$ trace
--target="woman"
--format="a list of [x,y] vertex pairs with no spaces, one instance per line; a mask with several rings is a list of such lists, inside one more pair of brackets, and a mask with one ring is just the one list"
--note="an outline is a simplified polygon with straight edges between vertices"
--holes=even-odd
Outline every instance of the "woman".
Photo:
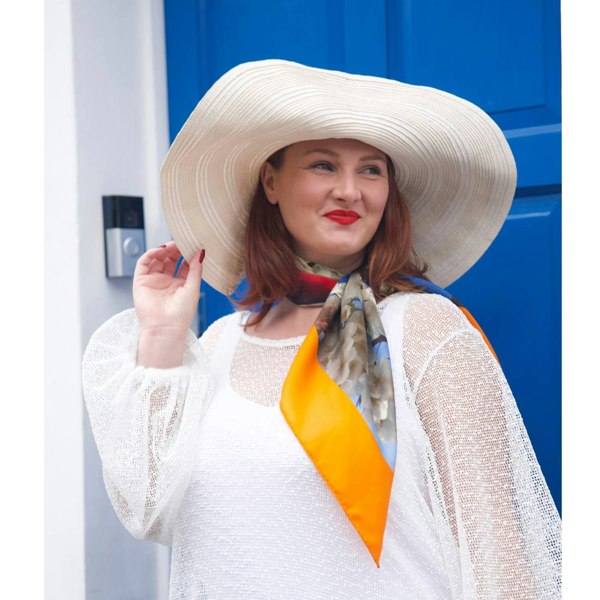
[[[164,213],[175,240],[142,256],[134,277],[134,309],[113,317],[94,334],[84,358],[84,389],[110,498],[122,522],[134,535],[173,545],[170,598],[559,598],[560,522],[513,398],[492,350],[468,313],[441,288],[463,274],[489,246],[506,216],[515,188],[515,163],[502,134],[487,115],[466,101],[437,90],[273,60],[239,65],[216,82],[192,113],[170,150],[161,173]],[[245,274],[249,286],[237,312],[216,321],[198,341],[189,331],[203,279],[222,292],[232,294]]]

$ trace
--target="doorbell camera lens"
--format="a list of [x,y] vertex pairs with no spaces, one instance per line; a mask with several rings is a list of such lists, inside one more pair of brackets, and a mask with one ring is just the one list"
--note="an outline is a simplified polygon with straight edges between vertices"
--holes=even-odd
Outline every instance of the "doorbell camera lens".
[[123,211],[123,221],[122,226],[128,228],[139,228],[139,215],[137,211],[133,209],[129,208]]

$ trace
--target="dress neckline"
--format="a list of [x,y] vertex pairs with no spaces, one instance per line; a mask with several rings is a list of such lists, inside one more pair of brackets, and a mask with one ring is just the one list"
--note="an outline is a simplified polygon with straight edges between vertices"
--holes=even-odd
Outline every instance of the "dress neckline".
[[252,344],[262,346],[277,347],[300,346],[306,336],[304,335],[277,339],[254,336],[247,333],[242,329],[240,336],[240,338]]

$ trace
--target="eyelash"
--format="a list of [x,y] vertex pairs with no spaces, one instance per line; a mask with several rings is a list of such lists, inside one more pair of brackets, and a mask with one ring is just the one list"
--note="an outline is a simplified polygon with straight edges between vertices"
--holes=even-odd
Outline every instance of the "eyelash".
[[333,170],[333,169],[332,165],[326,162],[320,161],[311,165],[311,168],[318,168],[323,166],[327,167],[327,170]]
[[374,173],[370,173],[368,174],[375,175],[381,175],[381,170],[379,167],[375,166],[369,166],[365,168],[367,169],[371,169],[375,172]]
[[[310,167],[320,170],[326,170],[319,167],[325,166],[328,171],[333,171],[333,167],[330,163],[322,161],[314,163]],[[369,175],[381,175],[381,170],[378,166],[370,165],[363,168],[362,171],[369,170],[375,171],[367,173]]]

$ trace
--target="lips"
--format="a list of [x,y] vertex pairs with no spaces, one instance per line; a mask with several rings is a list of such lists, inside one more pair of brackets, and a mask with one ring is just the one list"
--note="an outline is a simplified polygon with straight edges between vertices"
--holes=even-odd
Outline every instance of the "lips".
[[325,214],[324,216],[329,219],[339,224],[345,225],[349,225],[357,221],[360,217],[357,213],[353,211],[341,210],[336,210]]

